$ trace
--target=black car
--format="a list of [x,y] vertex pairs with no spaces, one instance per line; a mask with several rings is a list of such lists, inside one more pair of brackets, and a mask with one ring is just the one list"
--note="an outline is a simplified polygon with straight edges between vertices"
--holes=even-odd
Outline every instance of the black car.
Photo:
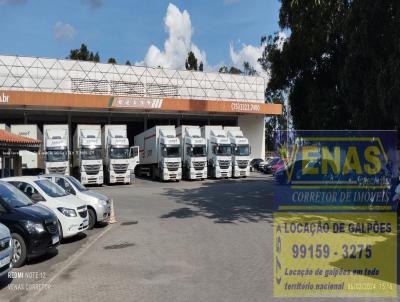
[[252,171],[257,171],[259,167],[259,164],[264,161],[263,159],[259,158],[254,158],[256,159],[252,159],[250,163],[251,172]]
[[29,198],[11,184],[0,181],[0,223],[6,225],[10,230],[14,247],[13,256],[13,267],[19,267],[23,265],[27,259],[42,255],[55,248],[59,243],[59,235],[57,218],[55,214],[42,206],[33,204]]
[[267,161],[267,162],[263,167],[263,171],[265,174],[269,174],[272,173],[272,166],[279,163],[284,161],[279,157],[274,157]]

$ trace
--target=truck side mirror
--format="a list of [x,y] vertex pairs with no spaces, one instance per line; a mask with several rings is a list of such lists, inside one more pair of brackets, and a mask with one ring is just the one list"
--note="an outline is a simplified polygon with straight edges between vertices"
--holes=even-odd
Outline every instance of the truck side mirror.
[[253,153],[252,152],[251,150],[251,146],[249,146],[249,154]]

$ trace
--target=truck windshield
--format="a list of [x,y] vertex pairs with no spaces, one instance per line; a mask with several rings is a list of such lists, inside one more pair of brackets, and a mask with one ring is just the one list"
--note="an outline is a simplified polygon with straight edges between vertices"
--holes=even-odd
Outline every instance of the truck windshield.
[[29,198],[13,185],[6,183],[1,183],[0,186],[0,198],[9,206],[13,208],[28,206],[33,204]]
[[40,179],[42,180],[38,180],[34,181],[47,195],[54,198],[61,197],[68,195],[69,194],[65,191],[59,186],[47,179]]
[[67,178],[74,186],[77,190],[81,192],[89,190],[81,184],[77,179],[71,176],[67,176]]
[[112,159],[125,159],[129,158],[129,148],[110,148],[110,152],[109,152],[111,160]]
[[162,150],[163,150],[162,153],[163,157],[169,157],[171,158],[176,157],[180,157],[180,146],[170,146],[168,147],[164,146]]
[[217,155],[226,156],[230,156],[231,154],[231,145],[220,145],[215,149],[217,149],[216,152]]
[[47,150],[46,153],[46,161],[49,162],[59,162],[68,161],[68,150],[64,149],[65,150]]
[[234,155],[241,156],[249,156],[250,152],[250,150],[249,145],[236,145],[236,147],[234,147]]
[[96,148],[92,149],[88,148],[82,148],[81,151],[81,159],[84,160],[97,160],[102,159],[102,155],[101,148]]
[[196,157],[202,157],[206,156],[206,146],[195,146],[193,148],[192,147],[191,156]]

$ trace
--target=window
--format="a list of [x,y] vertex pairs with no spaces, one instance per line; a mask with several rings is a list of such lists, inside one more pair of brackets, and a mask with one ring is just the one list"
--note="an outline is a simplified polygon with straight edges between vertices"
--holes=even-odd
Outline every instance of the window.
[[81,159],[84,160],[97,160],[102,159],[102,153],[100,148],[96,148],[92,149],[88,148],[82,148],[81,151]]
[[238,145],[234,146],[234,154],[240,156],[249,156],[250,154],[250,149],[249,145]]
[[60,187],[47,179],[42,179],[34,181],[47,195],[54,198],[61,197],[68,195],[68,193],[66,192]]
[[67,178],[72,184],[75,188],[76,189],[81,192],[83,191],[87,191],[88,189],[81,184],[77,179],[72,176],[67,176]]
[[59,177],[55,177],[55,182],[67,192],[75,195],[76,193],[72,186],[68,181],[63,178]]
[[162,156],[164,157],[171,158],[176,157],[180,157],[180,146],[164,146],[162,149]]
[[201,146],[203,145],[198,146],[200,145],[192,147],[193,146],[188,146],[186,150],[187,150],[187,154],[193,157],[202,157],[206,156],[206,147],[205,145]]
[[225,156],[230,156],[231,154],[231,145],[220,145],[216,147],[216,153],[214,154],[218,155]]
[[49,162],[59,162],[68,161],[68,150],[64,149],[66,150],[47,150],[46,155],[46,161]]
[[110,148],[110,152],[109,152],[111,160],[112,159],[125,159],[129,158],[129,148]]
[[21,183],[15,182],[11,183],[4,183],[0,184],[0,198],[9,206],[13,208],[28,206],[33,204],[31,200],[18,189],[18,185]]

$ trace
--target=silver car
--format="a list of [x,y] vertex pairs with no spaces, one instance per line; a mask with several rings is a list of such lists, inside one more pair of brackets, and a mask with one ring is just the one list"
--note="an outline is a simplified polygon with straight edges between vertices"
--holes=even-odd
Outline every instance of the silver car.
[[87,205],[89,216],[89,225],[88,229],[92,229],[96,223],[101,222],[108,222],[110,214],[111,207],[111,203],[109,198],[102,194],[89,190],[85,187],[75,178],[73,176],[57,174],[47,174],[43,176],[51,180],[63,188],[67,192],[74,195],[83,201],[87,203]]
[[9,229],[4,225],[0,223],[0,280],[5,280],[8,276],[8,272],[11,270],[12,266],[12,262],[13,248],[11,236]]

